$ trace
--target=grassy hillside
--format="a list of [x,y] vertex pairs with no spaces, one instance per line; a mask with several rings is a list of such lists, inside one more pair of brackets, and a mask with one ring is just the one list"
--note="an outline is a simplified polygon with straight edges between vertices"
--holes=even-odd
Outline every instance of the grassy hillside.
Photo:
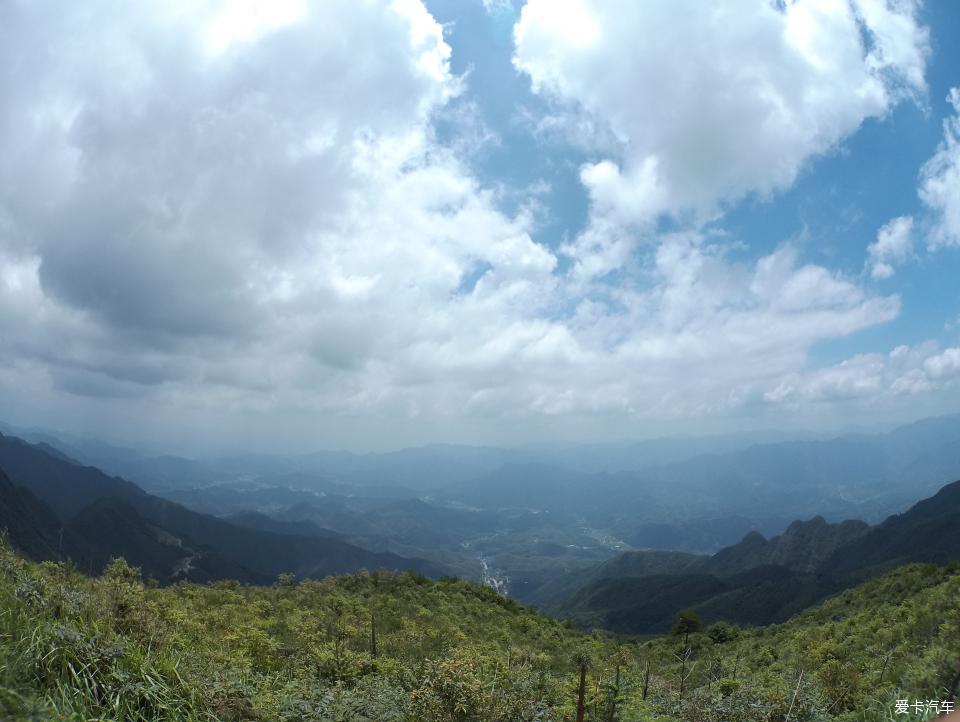
[[907,566],[841,595],[779,626],[744,631],[723,623],[688,635],[641,641],[583,634],[528,610],[486,588],[457,580],[432,581],[412,574],[363,573],[295,584],[285,577],[272,586],[248,587],[231,581],[150,588],[123,562],[113,562],[102,577],[91,579],[59,564],[27,564],[5,545],[0,550],[0,719],[220,720],[467,721],[572,720],[575,714],[578,659],[586,661],[586,720],[783,720],[792,701],[791,719],[888,720],[896,698],[945,699],[955,685],[960,662],[960,567]]
[[[685,645],[680,637],[661,638],[642,645],[653,669],[660,673],[651,692],[655,710],[677,712],[684,719],[715,720],[784,720],[790,709],[790,720],[861,720],[932,719],[936,714],[913,715],[914,700],[954,700],[960,680],[960,564],[955,562],[945,567],[921,564],[905,566],[838,595],[780,625],[743,630],[721,622],[691,636]],[[895,699],[910,699],[911,715],[894,714]],[[679,703],[679,681],[682,672],[687,674],[683,704]],[[682,650],[691,650],[686,665],[680,659]]]

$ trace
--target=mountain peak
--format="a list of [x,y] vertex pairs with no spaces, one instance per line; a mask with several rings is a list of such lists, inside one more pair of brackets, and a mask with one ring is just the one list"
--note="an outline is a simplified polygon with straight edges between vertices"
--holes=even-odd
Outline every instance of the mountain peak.
[[758,546],[765,546],[768,542],[767,538],[762,534],[756,530],[752,530],[745,535],[739,544],[741,545]]
[[817,515],[808,520],[796,520],[791,523],[784,532],[782,536],[789,536],[804,533],[814,533],[828,526],[828,522],[821,515]]
[[942,502],[948,500],[952,503],[960,503],[960,480],[944,485],[929,501],[937,500]]

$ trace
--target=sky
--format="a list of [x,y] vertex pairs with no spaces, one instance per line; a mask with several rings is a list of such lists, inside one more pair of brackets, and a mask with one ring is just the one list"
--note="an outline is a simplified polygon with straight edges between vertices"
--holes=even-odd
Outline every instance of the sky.
[[960,411],[960,5],[946,0],[649,0],[234,0],[106,1],[7,0],[0,3],[0,419],[184,452],[234,448],[280,451],[339,448],[376,450],[429,443],[514,444],[552,440],[590,441],[767,428],[829,430]]

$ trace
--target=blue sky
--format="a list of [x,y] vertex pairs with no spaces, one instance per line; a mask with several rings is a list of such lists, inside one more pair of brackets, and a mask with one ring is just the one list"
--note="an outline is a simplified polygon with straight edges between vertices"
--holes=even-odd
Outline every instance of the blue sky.
[[[802,247],[805,257],[857,276],[863,269],[864,249],[876,238],[877,230],[893,216],[922,213],[917,191],[918,172],[943,140],[942,120],[953,112],[946,96],[960,81],[960,8],[951,2],[935,2],[918,8],[918,20],[930,28],[931,54],[926,68],[927,92],[917,103],[901,103],[882,119],[870,119],[832,151],[808,164],[793,186],[770,197],[749,198],[733,205],[717,225],[745,243],[743,256],[756,258],[787,241]],[[519,119],[518,108],[543,113],[543,101],[531,92],[529,79],[514,68],[512,31],[523,3],[500,2],[485,9],[483,3],[435,0],[426,3],[433,16],[447,25],[454,72],[468,76],[468,90],[462,101],[476,104],[480,118],[500,139],[476,158],[476,167],[489,182],[523,187],[545,177],[551,180],[550,215],[539,237],[543,242],[557,244],[581,231],[587,219],[588,200],[578,177],[579,164],[591,160],[590,155],[563,147],[543,148]],[[827,341],[814,347],[811,364],[829,364],[864,351],[884,352],[900,344],[916,344],[932,338],[954,346],[960,333],[960,300],[960,253],[953,251],[918,259],[903,269],[895,280],[878,285],[884,290],[900,293],[904,304],[897,319],[845,338]]]
[[621,0],[398,0],[394,2],[219,0],[170,4],[93,2],[64,13],[59,3],[14,1],[0,8],[0,399],[7,422],[53,426],[167,448],[198,449],[255,443],[265,449],[382,448],[432,442],[513,443],[551,439],[601,439],[774,427],[827,430],[960,411],[960,89],[960,8],[954,3],[875,0],[733,0],[704,7],[698,0],[638,3]]

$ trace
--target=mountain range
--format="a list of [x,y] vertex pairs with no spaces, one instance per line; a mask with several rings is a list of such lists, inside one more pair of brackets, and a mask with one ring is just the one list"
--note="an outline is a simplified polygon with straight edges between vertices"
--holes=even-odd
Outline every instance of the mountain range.
[[[953,484],[903,512],[909,504],[960,475],[960,415],[924,420],[883,433],[745,443],[744,439],[681,442],[514,449],[439,446],[382,454],[319,453],[287,458],[253,455],[202,460],[147,455],[89,440],[63,440],[50,432],[33,432],[29,440],[0,434],[0,521],[15,545],[34,559],[70,559],[83,571],[96,574],[112,556],[121,555],[161,582],[230,578],[265,584],[285,572],[312,578],[364,568],[410,569],[431,576],[452,574],[481,580],[523,601],[587,627],[596,626],[642,635],[668,628],[677,610],[690,606],[707,618],[757,624],[775,622],[861,579],[910,561],[946,561],[960,556],[960,490]],[[89,464],[96,455],[108,462],[107,473]],[[132,470],[140,484],[127,480],[117,469]]]
[[584,627],[596,626],[627,634],[647,634],[669,630],[679,609],[691,608],[706,621],[722,620],[759,625],[781,622],[832,594],[901,565],[916,562],[943,564],[960,558],[960,481],[949,484],[904,512],[872,526],[853,520],[830,524],[821,517],[792,523],[783,533],[769,540],[757,532],[748,533],[741,541],[710,556],[660,551],[629,551],[592,568],[564,576],[538,590],[534,603],[554,615],[569,618]]
[[444,573],[440,566],[422,559],[409,559],[390,553],[369,552],[332,536],[295,534],[243,526],[189,509],[146,492],[129,482],[75,462],[51,447],[0,435],[0,468],[4,473],[0,487],[5,500],[0,526],[5,526],[14,545],[35,558],[69,558],[84,571],[97,574],[112,556],[121,556],[161,582],[231,578],[253,583],[268,583],[284,572],[303,577],[320,577],[364,568],[407,569],[434,576]]

